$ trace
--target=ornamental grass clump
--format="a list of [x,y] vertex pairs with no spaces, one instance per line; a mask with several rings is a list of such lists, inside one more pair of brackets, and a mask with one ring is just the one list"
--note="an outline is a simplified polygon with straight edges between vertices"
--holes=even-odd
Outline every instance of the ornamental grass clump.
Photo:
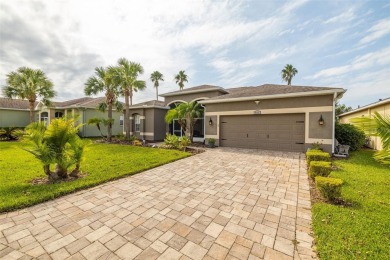
[[316,186],[319,191],[323,197],[324,197],[328,200],[333,202],[337,199],[341,197],[341,188],[343,183],[342,179],[326,177],[318,176],[315,179]]
[[312,161],[310,162],[309,171],[309,176],[313,179],[317,176],[328,177],[331,172],[331,162],[319,161]]
[[310,150],[306,152],[306,160],[308,165],[310,166],[310,162],[313,161],[324,161],[329,162],[331,161],[331,157],[329,153],[318,150]]

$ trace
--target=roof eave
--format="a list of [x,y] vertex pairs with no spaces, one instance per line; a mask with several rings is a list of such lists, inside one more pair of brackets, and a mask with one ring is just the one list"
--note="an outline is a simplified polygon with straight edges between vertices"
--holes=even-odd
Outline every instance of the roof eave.
[[300,92],[283,94],[265,95],[256,96],[244,97],[231,98],[223,99],[211,99],[199,101],[199,103],[204,104],[223,103],[234,102],[245,101],[260,100],[269,99],[282,98],[286,98],[304,96],[313,96],[331,94],[337,93],[339,96],[339,94],[343,94],[346,90],[342,89],[335,89],[331,90],[312,91],[306,92]]
[[371,108],[379,106],[385,104],[390,103],[390,98],[383,100],[373,104],[365,106],[355,109],[351,111],[349,111],[339,115],[339,117],[340,117],[351,114],[365,110]]
[[129,107],[129,109],[141,109],[152,108],[165,109],[169,110],[170,109],[169,107],[157,106],[137,106],[133,107]]

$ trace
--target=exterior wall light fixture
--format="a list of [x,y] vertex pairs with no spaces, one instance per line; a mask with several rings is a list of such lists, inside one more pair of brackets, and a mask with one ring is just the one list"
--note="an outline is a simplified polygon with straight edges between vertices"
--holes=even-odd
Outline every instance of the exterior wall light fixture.
[[209,124],[210,125],[214,124],[213,123],[212,119],[210,117]]
[[319,125],[324,125],[324,120],[322,114],[321,114],[320,118],[318,122],[319,122]]

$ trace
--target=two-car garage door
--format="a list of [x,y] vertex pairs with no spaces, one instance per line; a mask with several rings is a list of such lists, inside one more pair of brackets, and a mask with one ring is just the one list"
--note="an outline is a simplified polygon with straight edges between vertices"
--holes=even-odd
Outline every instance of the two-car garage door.
[[291,151],[304,152],[305,128],[304,126],[305,114],[276,114],[274,115],[251,115],[229,116],[220,116],[220,146],[259,149],[283,151]]

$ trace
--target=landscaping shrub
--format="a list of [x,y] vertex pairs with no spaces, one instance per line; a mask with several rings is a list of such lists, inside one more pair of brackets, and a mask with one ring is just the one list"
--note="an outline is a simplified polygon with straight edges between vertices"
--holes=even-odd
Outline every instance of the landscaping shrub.
[[324,161],[329,162],[331,161],[331,157],[330,154],[319,150],[310,150],[306,152],[306,160],[308,165],[310,165],[310,162],[313,161]]
[[335,127],[335,137],[341,145],[349,145],[351,151],[354,151],[359,149],[362,148],[365,142],[365,136],[364,132],[359,129],[355,126],[351,124],[343,124],[337,123]]
[[333,201],[341,196],[341,188],[343,183],[341,179],[328,177],[317,176],[315,179],[316,186],[319,191],[323,197],[324,197],[330,201]]
[[5,127],[0,129],[0,140],[7,141],[18,140],[19,138],[23,133],[23,128],[11,127]]
[[172,149],[177,149],[179,146],[179,140],[177,136],[175,135],[167,134],[166,139],[165,137],[164,142],[167,148]]
[[190,145],[191,144],[191,140],[185,136],[182,136],[180,140],[179,147],[185,151],[186,151],[186,147]]
[[330,174],[331,170],[331,162],[321,161],[311,161],[310,163],[309,172],[309,176],[314,179],[317,176],[321,176],[326,177]]

